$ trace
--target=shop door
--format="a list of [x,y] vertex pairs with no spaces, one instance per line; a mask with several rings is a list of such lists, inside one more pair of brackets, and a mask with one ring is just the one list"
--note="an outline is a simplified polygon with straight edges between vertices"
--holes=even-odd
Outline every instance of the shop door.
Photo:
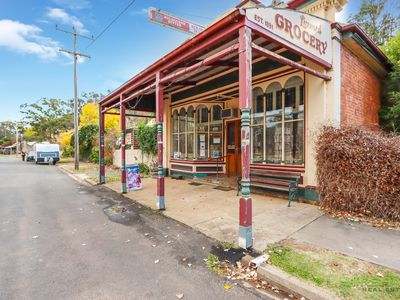
[[227,159],[227,176],[241,176],[241,124],[239,119],[235,121],[229,121],[226,123],[227,137],[226,153]]

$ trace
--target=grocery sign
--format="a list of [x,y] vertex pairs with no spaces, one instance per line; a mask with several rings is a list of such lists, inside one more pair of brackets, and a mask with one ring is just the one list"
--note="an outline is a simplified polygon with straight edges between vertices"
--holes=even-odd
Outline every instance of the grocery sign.
[[188,34],[196,35],[204,30],[204,27],[194,23],[188,21],[178,17],[173,16],[170,14],[155,8],[149,7],[148,14],[149,20],[155,23],[160,24],[164,26],[172,28]]
[[266,8],[252,8],[246,10],[246,16],[248,20],[260,26],[290,43],[301,48],[302,50],[306,51],[330,64],[332,60],[332,49],[331,28],[331,24],[327,21],[320,18],[296,11],[284,9]]

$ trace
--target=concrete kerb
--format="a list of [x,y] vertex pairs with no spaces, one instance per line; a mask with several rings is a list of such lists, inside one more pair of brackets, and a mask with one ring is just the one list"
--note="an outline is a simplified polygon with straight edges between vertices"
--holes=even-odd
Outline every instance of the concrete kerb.
[[288,292],[299,295],[311,300],[339,300],[342,299],[332,292],[326,290],[322,288],[316,286],[304,280],[300,279],[285,272],[276,267],[269,264],[264,263],[257,268],[257,273],[259,278],[279,287]]
[[[60,165],[56,166],[63,172],[65,173],[72,178],[80,183],[87,185],[97,185],[97,183],[92,180],[85,174],[74,173],[74,172],[67,169]],[[83,176],[78,176],[78,175],[82,175]]]

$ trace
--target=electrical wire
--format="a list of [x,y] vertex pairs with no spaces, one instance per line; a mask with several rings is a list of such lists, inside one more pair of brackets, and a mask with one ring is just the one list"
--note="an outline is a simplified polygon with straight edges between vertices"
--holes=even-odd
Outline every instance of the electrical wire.
[[87,49],[97,41],[112,25],[128,10],[136,1],[137,0],[131,0],[129,4],[111,21],[101,32],[100,34],[96,36],[96,38],[84,49]]

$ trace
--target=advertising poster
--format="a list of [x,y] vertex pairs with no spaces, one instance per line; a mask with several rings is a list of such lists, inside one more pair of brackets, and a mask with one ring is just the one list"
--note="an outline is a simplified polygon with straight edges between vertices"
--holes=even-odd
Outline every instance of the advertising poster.
[[138,190],[142,189],[142,184],[140,172],[138,164],[134,164],[132,165],[127,165],[126,169],[127,177],[127,186],[129,190]]

